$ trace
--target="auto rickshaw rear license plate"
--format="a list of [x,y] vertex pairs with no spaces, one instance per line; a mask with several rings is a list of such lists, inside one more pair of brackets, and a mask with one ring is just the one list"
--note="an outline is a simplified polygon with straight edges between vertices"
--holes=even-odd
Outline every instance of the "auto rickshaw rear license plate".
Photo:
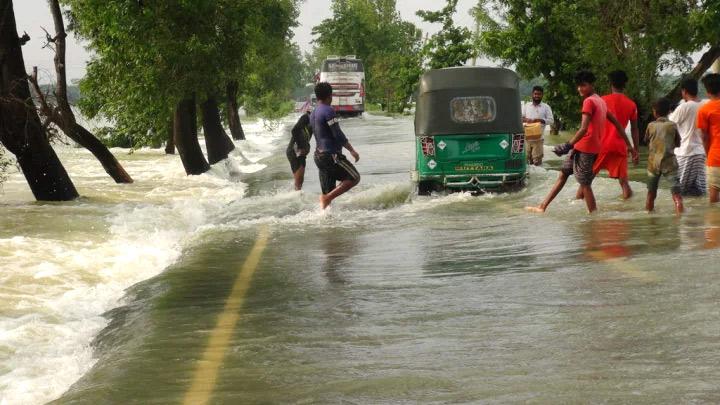
[[468,163],[464,163],[456,166],[453,168],[457,171],[463,171],[478,172],[491,171],[495,170],[494,166],[490,164],[484,163],[474,163],[470,162]]

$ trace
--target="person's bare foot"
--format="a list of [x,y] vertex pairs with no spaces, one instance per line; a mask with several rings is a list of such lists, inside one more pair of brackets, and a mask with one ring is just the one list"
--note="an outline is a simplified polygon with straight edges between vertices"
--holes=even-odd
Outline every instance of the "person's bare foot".
[[536,213],[545,213],[545,209],[541,208],[543,207],[535,206],[527,206],[529,207],[525,207],[525,210],[529,212]]
[[327,208],[328,207],[330,203],[327,198],[326,195],[320,195],[319,199],[320,205],[323,210]]

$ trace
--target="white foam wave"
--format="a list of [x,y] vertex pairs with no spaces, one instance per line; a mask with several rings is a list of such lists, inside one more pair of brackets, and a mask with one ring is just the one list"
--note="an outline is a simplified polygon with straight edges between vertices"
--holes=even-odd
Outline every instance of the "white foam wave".
[[[114,149],[136,181],[133,185],[113,185],[99,166],[86,151],[72,148],[61,149],[60,154],[81,192],[89,200],[61,205],[66,214],[81,221],[89,214],[88,232],[70,233],[61,229],[63,222],[51,219],[19,236],[12,236],[13,232],[0,232],[0,259],[3,263],[0,284],[0,405],[43,403],[58,397],[94,364],[90,341],[108,323],[102,314],[120,304],[126,288],[159,273],[178,258],[184,245],[205,229],[206,225],[230,204],[244,198],[247,188],[240,180],[239,174],[258,172],[266,166],[260,161],[272,154],[284,136],[283,126],[267,132],[263,121],[245,125],[247,141],[239,143],[231,158],[213,166],[210,172],[200,176],[185,177],[179,158],[151,149],[136,150],[130,158],[127,150]],[[13,196],[28,196],[22,179],[16,173],[5,185]],[[50,205],[33,208],[43,215],[51,215],[58,206]],[[18,215],[22,215],[26,205],[18,205]]]

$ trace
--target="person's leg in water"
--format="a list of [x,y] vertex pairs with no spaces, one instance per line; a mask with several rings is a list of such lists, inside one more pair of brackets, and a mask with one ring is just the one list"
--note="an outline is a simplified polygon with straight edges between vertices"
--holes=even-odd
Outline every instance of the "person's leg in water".
[[647,181],[648,189],[648,193],[647,193],[645,209],[649,213],[653,212],[655,207],[655,202],[657,195],[657,189],[658,191],[660,176],[649,172],[648,175],[648,183]]
[[298,191],[302,190],[302,189],[304,182],[305,166],[303,165],[293,173],[295,190]]
[[707,167],[707,173],[706,171],[709,201],[711,205],[720,202],[720,184],[718,184],[720,180],[719,176],[720,174],[720,168],[712,167]]
[[675,208],[676,215],[681,215],[684,211],[683,199],[681,194],[682,190],[677,172],[667,175],[667,179],[672,183],[671,192]]
[[684,208],[683,199],[681,194],[677,193],[678,194],[672,194],[672,198],[675,206],[675,210],[677,215],[684,213]]
[[[326,208],[331,204],[333,200],[345,193],[357,185],[360,181],[360,175],[355,167],[341,154],[331,160],[327,160],[326,174],[328,183],[323,188],[323,193],[319,198],[320,204],[322,209]],[[334,186],[336,181],[340,181],[340,185]]]
[[719,202],[720,202],[720,189],[711,186],[708,190],[710,204],[715,204]]
[[531,212],[544,213],[550,204],[564,187],[570,175],[570,174],[566,172],[561,170],[557,180],[551,190],[542,203],[538,206],[530,207],[526,207],[526,211],[527,210]]
[[582,192],[588,211],[588,213],[594,213],[597,209],[596,199],[595,198],[594,193],[590,184],[586,185],[581,185],[580,188]]
[[320,195],[319,199],[322,210],[326,208],[331,204],[333,200],[345,193],[354,187],[359,183],[359,180],[343,180],[338,186],[329,193]]
[[633,192],[631,187],[630,186],[628,178],[619,178],[618,181],[621,187],[623,194],[623,199],[627,200],[631,198],[633,196]]

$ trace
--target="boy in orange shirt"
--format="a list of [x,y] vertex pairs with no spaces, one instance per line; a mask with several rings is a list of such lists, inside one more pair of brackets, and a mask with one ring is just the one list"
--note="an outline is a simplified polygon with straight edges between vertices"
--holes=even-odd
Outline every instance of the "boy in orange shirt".
[[606,125],[605,130],[601,137],[602,148],[593,168],[596,174],[601,170],[607,170],[610,177],[618,180],[622,190],[624,199],[628,199],[633,195],[628,179],[628,150],[631,150],[633,163],[637,165],[638,161],[638,152],[637,147],[639,143],[638,118],[637,105],[623,93],[629,78],[623,70],[612,71],[608,76],[611,86],[611,93],[602,97],[608,107],[608,111],[615,115],[621,127],[626,128],[630,122],[633,142],[633,146],[629,144],[625,132],[618,132],[614,126]]
[[703,133],[703,139],[705,148],[707,155],[707,182],[709,198],[711,205],[720,201],[720,74],[708,74],[701,80],[707,91],[710,101],[698,109],[697,126]]

